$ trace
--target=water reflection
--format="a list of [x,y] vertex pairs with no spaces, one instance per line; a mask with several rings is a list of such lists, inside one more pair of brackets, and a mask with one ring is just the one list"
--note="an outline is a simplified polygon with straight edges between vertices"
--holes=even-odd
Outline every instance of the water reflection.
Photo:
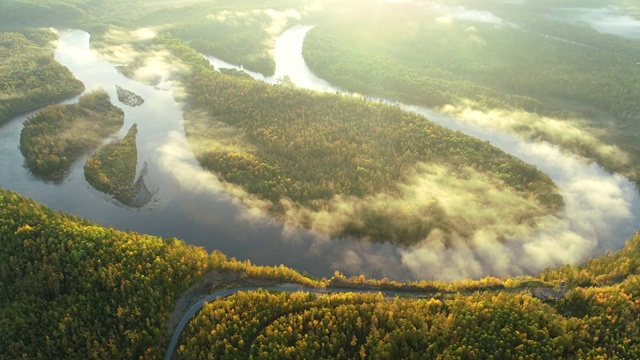
[[266,77],[259,73],[248,70],[243,67],[226,62],[213,56],[202,55],[217,69],[224,68],[230,68],[243,71],[250,75],[255,79],[263,81],[272,84],[277,84],[286,77],[292,81],[296,86],[307,89],[328,92],[340,92],[339,88],[316,76],[307,66],[302,55],[303,39],[306,34],[313,26],[306,26],[300,25],[286,31],[277,38],[275,44],[274,57],[276,61],[276,69],[273,76]]
[[[537,271],[547,266],[578,260],[598,249],[607,248],[616,249],[633,233],[639,211],[637,195],[630,183],[617,176],[611,176],[596,166],[566,155],[546,144],[523,142],[513,137],[471,127],[423,108],[400,105],[409,110],[426,114],[430,119],[490,141],[494,144],[538,166],[551,175],[561,188],[573,217],[549,226],[548,231],[536,233],[533,237],[502,244],[479,238],[445,249],[429,243],[403,249],[391,244],[369,243],[352,239],[331,239],[299,229],[292,229],[268,218],[254,213],[221,190],[214,176],[202,169],[190,150],[184,134],[182,112],[170,92],[135,82],[121,75],[113,65],[97,57],[89,48],[89,35],[81,31],[62,32],[55,58],[69,68],[87,86],[87,92],[102,86],[116,103],[116,84],[143,97],[146,101],[138,107],[120,106],[125,112],[125,124],[117,137],[121,138],[134,123],[138,124],[139,174],[143,163],[149,163],[145,181],[154,195],[153,200],[139,210],[117,206],[103,194],[91,189],[84,179],[82,167],[89,153],[73,165],[69,176],[59,184],[46,183],[34,178],[23,165],[23,159],[17,147],[22,124],[30,114],[20,115],[0,127],[0,161],[3,165],[0,186],[15,190],[55,209],[77,214],[108,226],[168,237],[178,237],[190,243],[220,250],[231,256],[266,265],[283,264],[316,276],[331,276],[336,268],[346,273],[397,279],[450,279],[473,276],[516,274]],[[274,83],[286,75],[298,86],[332,92],[341,91],[315,76],[307,67],[301,55],[303,39],[310,27],[299,26],[282,33],[276,44],[276,75],[262,80]],[[172,86],[167,82],[162,88]]]
[[[578,261],[593,254],[619,249],[629,237],[636,231],[640,212],[640,201],[634,184],[621,176],[610,174],[597,165],[579,157],[564,153],[558,148],[547,143],[525,141],[515,136],[477,127],[423,107],[409,105],[383,99],[367,97],[368,99],[392,104],[412,112],[423,115],[435,122],[454,130],[458,130],[486,141],[534,165],[551,176],[558,185],[566,203],[566,215],[564,219],[548,224],[531,236],[508,244],[497,244],[495,239],[472,239],[470,244],[461,243],[452,250],[426,243],[409,248],[397,249],[402,265],[411,269],[414,274],[433,274],[441,268],[464,277],[464,274],[495,273],[515,273],[519,271],[536,271],[551,264],[569,263]],[[313,26],[297,26],[283,33],[280,39],[287,38],[286,50],[276,48],[277,71],[273,78],[253,77],[273,84],[275,79],[286,76],[299,87],[321,91],[351,94],[329,84],[317,76],[308,68],[301,55],[302,45],[305,35]],[[349,252],[342,256],[341,268],[357,267],[357,264],[375,261],[385,263],[375,254],[360,248],[360,252]],[[206,57],[215,65],[216,58]],[[232,64],[225,63],[224,67],[233,67]]]

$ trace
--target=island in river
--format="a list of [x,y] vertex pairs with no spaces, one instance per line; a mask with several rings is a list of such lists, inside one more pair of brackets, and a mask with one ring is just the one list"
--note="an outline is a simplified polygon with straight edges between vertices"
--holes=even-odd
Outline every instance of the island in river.
[[[535,224],[563,213],[564,203],[549,175],[486,142],[442,127],[423,117],[394,106],[349,96],[316,93],[290,86],[275,86],[243,77],[217,72],[195,50],[184,43],[167,37],[151,37],[140,39],[137,33],[111,27],[94,48],[115,63],[127,62],[132,74],[147,74],[146,64],[156,60],[158,48],[168,52],[162,60],[174,65],[167,77],[179,83],[184,92],[179,97],[183,104],[186,136],[200,165],[215,174],[229,193],[243,201],[253,209],[281,220],[286,224],[335,237],[351,236],[372,241],[415,245],[434,234],[447,244],[455,236],[466,238],[489,225],[496,238],[513,239],[522,227],[533,228]],[[463,209],[442,197],[455,192],[467,206]],[[131,50],[130,59],[117,58],[123,40]],[[464,212],[484,213],[472,219]]]
[[[634,358],[640,355],[637,344],[639,279],[638,235],[621,251],[580,265],[545,271],[533,279],[552,286],[566,280],[568,291],[565,297],[552,301],[541,301],[522,289],[523,278],[483,279],[477,282],[490,284],[493,290],[485,291],[486,287],[466,293],[465,282],[429,284],[434,288],[457,292],[451,298],[434,296],[426,299],[395,299],[389,302],[380,295],[333,295],[318,297],[308,293],[278,294],[250,292],[213,302],[202,311],[185,332],[178,350],[184,358],[245,355],[267,358],[295,357],[320,358],[389,358],[430,357],[561,358]],[[159,358],[164,351],[167,339],[166,319],[181,293],[212,270],[220,270],[225,275],[237,271],[225,281],[259,275],[282,282],[309,282],[322,286],[326,281],[314,281],[283,267],[257,267],[231,260],[215,251],[211,254],[175,240],[119,231],[56,212],[9,191],[0,190],[0,331],[0,347],[7,358]],[[41,8],[44,2],[14,2],[6,9],[13,13],[22,3]],[[115,2],[86,2],[82,9],[98,6],[109,6]],[[238,133],[238,129],[219,125],[216,130]],[[116,17],[121,13],[112,10],[93,12]],[[367,284],[367,279],[358,277],[351,280],[356,284]],[[205,17],[210,11],[197,11]],[[509,255],[496,252],[490,256]],[[253,149],[242,147],[246,154]]]
[[147,166],[145,162],[136,181],[137,161],[137,148],[136,143],[137,127],[134,123],[124,138],[112,142],[103,146],[87,160],[84,169],[85,178],[95,189],[111,195],[117,200],[128,206],[141,207],[151,199],[151,195],[144,182],[144,177],[147,171]]
[[110,98],[103,88],[84,95],[80,98],[77,104],[65,105],[52,105],[38,112],[25,123],[20,138],[20,148],[26,160],[27,165],[35,175],[46,179],[57,180],[62,179],[73,162],[86,152],[99,146],[104,139],[121,128],[124,122],[124,112],[110,103]]
[[129,90],[123,88],[117,85],[116,86],[117,96],[119,101],[124,104],[130,106],[134,107],[142,105],[144,103],[144,99],[140,96]]

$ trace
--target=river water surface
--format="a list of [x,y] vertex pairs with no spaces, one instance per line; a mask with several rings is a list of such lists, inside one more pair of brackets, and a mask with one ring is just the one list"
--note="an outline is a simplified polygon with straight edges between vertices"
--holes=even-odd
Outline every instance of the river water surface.
[[[211,250],[218,249],[230,256],[264,265],[282,264],[315,276],[331,276],[335,269],[349,275],[363,274],[372,277],[398,279],[448,279],[530,273],[549,266],[578,261],[603,251],[619,249],[637,229],[640,203],[634,185],[622,177],[609,174],[594,164],[566,154],[545,143],[526,142],[513,136],[473,127],[425,108],[395,103],[409,111],[417,112],[443,125],[483,139],[535,165],[550,175],[559,186],[567,206],[565,217],[526,238],[505,243],[478,241],[446,247],[430,244],[407,247],[361,241],[354,239],[332,239],[302,230],[289,228],[264,216],[257,215],[216,187],[216,179],[201,168],[188,147],[184,134],[182,112],[172,95],[170,81],[154,87],[128,79],[116,71],[115,65],[101,59],[90,50],[89,35],[83,30],[62,31],[55,55],[58,61],[69,68],[85,85],[88,91],[102,87],[108,91],[114,103],[125,111],[125,125],[115,137],[122,137],[134,122],[138,125],[138,166],[148,162],[147,186],[153,193],[152,201],[142,208],[129,208],[92,189],[84,179],[82,166],[89,153],[75,164],[66,178],[57,183],[43,181],[33,176],[24,166],[24,160],[18,148],[20,132],[24,122],[32,113],[17,116],[0,127],[0,186],[17,191],[55,209],[82,216],[107,226],[167,237],[176,237]],[[275,84],[285,75],[298,86],[319,91],[343,92],[316,76],[308,69],[301,54],[302,44],[310,26],[297,26],[286,31],[277,39],[275,54],[277,67],[275,76],[267,78],[251,72],[251,76]],[[144,97],[145,101],[141,107],[129,107],[117,101],[115,84]],[[215,67],[238,67],[207,56]]]

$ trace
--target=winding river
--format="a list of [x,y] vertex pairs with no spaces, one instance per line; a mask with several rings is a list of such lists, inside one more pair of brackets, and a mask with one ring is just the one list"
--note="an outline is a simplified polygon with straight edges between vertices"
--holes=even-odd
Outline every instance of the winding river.
[[[153,196],[151,202],[139,209],[126,207],[90,187],[84,179],[82,165],[89,154],[75,163],[67,177],[60,182],[46,182],[35,177],[24,167],[24,160],[18,148],[20,132],[24,122],[32,113],[20,115],[0,126],[0,186],[17,191],[55,209],[79,215],[107,226],[167,237],[176,237],[211,250],[218,249],[230,256],[264,265],[282,264],[315,276],[331,276],[336,269],[348,275],[364,274],[369,277],[397,279],[440,279],[447,280],[469,277],[512,275],[534,272],[549,266],[577,262],[604,251],[619,249],[639,227],[640,201],[634,184],[617,175],[611,175],[596,165],[564,153],[550,144],[524,141],[514,136],[472,126],[424,108],[391,102],[407,110],[425,115],[431,120],[487,141],[535,165],[550,175],[559,186],[566,203],[566,216],[524,238],[502,243],[480,237],[447,247],[431,243],[408,247],[360,241],[351,238],[331,239],[299,229],[292,229],[266,217],[256,214],[221,190],[213,176],[201,168],[191,152],[185,138],[181,108],[170,91],[173,83],[166,81],[158,86],[145,85],[127,78],[116,71],[115,65],[104,60],[90,50],[88,33],[77,30],[61,31],[55,57],[91,90],[102,87],[107,90],[113,102],[125,111],[125,124],[117,137],[122,137],[134,122],[138,127],[138,164],[149,163],[145,181]],[[284,32],[276,41],[276,75],[268,78],[252,73],[258,79],[274,84],[286,75],[298,86],[319,91],[344,92],[312,74],[301,55],[302,44],[310,26],[296,26]],[[131,107],[117,102],[116,84],[145,98],[143,106]],[[214,67],[238,67],[208,56]]]

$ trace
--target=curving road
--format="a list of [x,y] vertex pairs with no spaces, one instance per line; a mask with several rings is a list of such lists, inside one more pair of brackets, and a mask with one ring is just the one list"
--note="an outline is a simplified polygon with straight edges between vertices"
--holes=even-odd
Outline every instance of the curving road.
[[240,287],[220,290],[210,294],[202,298],[194,304],[183,314],[175,328],[165,354],[164,360],[170,360],[174,358],[176,348],[178,340],[184,329],[187,324],[202,307],[207,303],[221,298],[230,296],[242,291],[254,291],[261,290],[270,291],[293,292],[302,291],[319,295],[330,293],[382,293],[384,297],[390,299],[397,296],[406,296],[417,297],[434,295],[432,293],[424,292],[393,290],[369,289],[339,288],[328,287],[326,288],[314,288],[302,286],[297,284],[285,283],[276,286],[254,287]]

